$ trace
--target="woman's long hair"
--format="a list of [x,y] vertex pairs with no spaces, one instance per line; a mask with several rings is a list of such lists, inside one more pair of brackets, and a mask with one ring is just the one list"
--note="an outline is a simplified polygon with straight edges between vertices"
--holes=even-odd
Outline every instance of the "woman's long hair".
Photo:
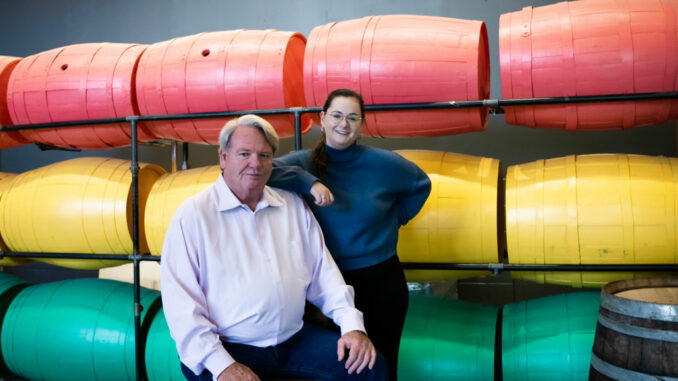
[[[319,140],[311,152],[311,166],[316,177],[322,179],[326,173],[327,168],[327,164],[326,143],[325,145],[326,135],[323,128]],[[364,118],[365,113],[364,108],[364,101],[361,95],[354,91],[347,89],[335,89],[328,95],[323,107],[323,112],[326,113],[332,102],[336,97],[344,97],[353,98],[357,100],[360,106],[361,118]]]

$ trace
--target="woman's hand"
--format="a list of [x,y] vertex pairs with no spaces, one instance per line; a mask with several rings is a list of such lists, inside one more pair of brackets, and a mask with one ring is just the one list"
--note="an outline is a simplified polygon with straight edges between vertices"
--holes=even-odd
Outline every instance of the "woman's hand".
[[324,185],[318,181],[317,181],[312,184],[310,192],[314,199],[315,204],[322,207],[331,205],[334,201],[334,197],[330,190]]

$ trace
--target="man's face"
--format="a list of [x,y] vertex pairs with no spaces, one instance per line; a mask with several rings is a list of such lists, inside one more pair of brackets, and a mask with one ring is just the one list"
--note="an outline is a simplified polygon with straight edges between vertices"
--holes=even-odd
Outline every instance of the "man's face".
[[272,172],[273,151],[271,146],[266,140],[262,132],[252,126],[239,126],[232,134],[228,151],[219,150],[220,165],[223,171],[224,180],[234,194],[243,202],[258,202],[261,197],[264,187]]

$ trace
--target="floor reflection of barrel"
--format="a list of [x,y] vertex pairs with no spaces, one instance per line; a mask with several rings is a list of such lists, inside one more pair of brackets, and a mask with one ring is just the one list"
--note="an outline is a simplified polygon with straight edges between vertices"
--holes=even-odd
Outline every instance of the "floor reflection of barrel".
[[[3,324],[1,340],[3,355],[10,370],[21,377],[33,380],[136,380],[134,319],[133,310],[133,285],[108,280],[92,279],[76,279],[29,286],[19,293],[10,306]],[[160,293],[142,288],[140,297],[142,336],[144,338],[152,319],[160,307]]]
[[[308,106],[322,106],[328,94],[336,88],[347,88],[361,93],[366,104],[379,104],[460,101],[484,99],[489,96],[490,83],[489,58],[486,26],[482,21],[415,15],[382,15],[325,24],[314,28],[310,33],[304,57],[304,87]],[[364,134],[372,136],[392,137],[415,136],[435,136],[483,130],[487,122],[488,108],[464,108],[462,109],[368,112],[365,116]]]
[[[519,11],[501,15],[499,23],[499,39],[501,78],[501,92],[504,99],[668,92],[678,90],[677,62],[675,53],[677,48],[676,2],[666,0],[631,0],[625,1],[591,0],[562,2],[539,7],[528,6]],[[568,129],[610,129],[661,124],[678,116],[678,102],[674,99],[661,100],[504,107],[506,122],[523,126]]]
[[605,285],[601,292],[600,307],[591,360],[590,380],[633,380],[650,379],[665,380],[678,378],[678,296],[678,278],[651,278],[619,281]]
[[178,355],[175,341],[171,338],[162,307],[151,323],[146,341],[145,358],[146,369],[149,381],[184,380]]
[[[676,229],[678,186],[678,159],[673,158],[620,154],[572,155],[508,167],[506,182],[506,223],[508,258],[510,263],[537,264],[675,264],[678,257],[676,241]],[[612,280],[648,275],[641,273],[540,273],[512,272],[512,276],[546,282],[560,283],[578,287],[585,286],[601,286]]]
[[[131,254],[133,249],[132,240],[132,202],[130,162],[118,159],[89,157],[73,159],[56,163],[20,174],[12,182],[10,188],[0,200],[0,216],[3,220],[3,236],[11,251],[24,252],[87,253],[104,254]],[[146,252],[147,248],[143,226],[143,218],[146,199],[152,185],[164,171],[160,166],[141,163],[139,173],[140,251]],[[65,259],[41,259],[39,260],[62,266],[86,269],[93,269],[120,264],[119,261]]]
[[502,340],[501,347],[503,379],[507,381],[576,380],[586,379],[588,372],[600,297],[598,292],[577,292],[533,299],[504,306],[502,317]]
[[204,190],[219,178],[221,171],[219,165],[214,165],[169,173],[162,175],[155,183],[149,192],[145,218],[145,227],[150,253],[154,255],[160,255],[164,240],[165,234],[174,215],[179,206],[188,198]]
[[[401,150],[396,152],[416,164],[429,175],[432,185],[431,194],[419,214],[400,230],[397,251],[401,262],[464,263],[498,263],[503,249],[502,208],[498,207],[501,190],[500,163],[495,159],[446,152],[419,150]],[[472,271],[444,271],[408,270],[406,274],[409,281],[460,278],[484,275],[488,272]]]
[[[304,36],[298,33],[272,30],[241,30],[197,34],[152,44],[141,58],[136,79],[136,94],[141,114],[148,115],[235,111],[297,107],[305,106],[303,91],[303,57],[306,40]],[[182,141],[207,144],[218,144],[219,133],[225,122],[225,118],[151,122],[150,128],[156,136]],[[286,114],[265,116],[281,137],[294,136],[294,117]],[[302,115],[302,133],[311,128],[310,116]]]
[[461,301],[411,294],[404,328],[401,340],[398,364],[398,377],[403,380],[494,380],[495,342],[498,308]]

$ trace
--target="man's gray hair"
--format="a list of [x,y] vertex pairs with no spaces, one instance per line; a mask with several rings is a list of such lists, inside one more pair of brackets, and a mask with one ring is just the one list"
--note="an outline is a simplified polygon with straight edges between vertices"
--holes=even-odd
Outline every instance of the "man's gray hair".
[[266,120],[254,114],[247,114],[231,120],[226,123],[222,129],[219,136],[219,143],[220,147],[223,151],[227,151],[230,145],[230,140],[236,129],[240,126],[249,126],[259,129],[264,134],[266,141],[271,145],[274,154],[276,152],[279,146],[279,138],[273,126]]

